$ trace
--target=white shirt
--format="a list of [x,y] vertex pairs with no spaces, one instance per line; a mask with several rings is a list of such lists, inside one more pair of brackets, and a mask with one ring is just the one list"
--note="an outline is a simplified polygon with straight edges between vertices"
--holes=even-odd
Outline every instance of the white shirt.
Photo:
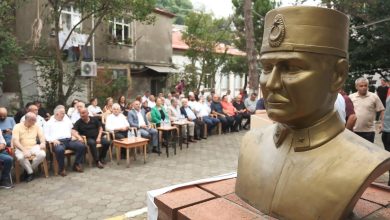
[[[71,122],[74,124],[78,121],[81,117],[78,111],[76,110],[75,110],[70,117]],[[89,116],[93,117],[93,113],[92,115],[90,111],[89,113]]]
[[94,107],[96,106],[90,105],[89,104],[88,108],[87,108],[90,114],[92,113],[93,114],[102,113],[102,111],[100,107],[98,106]]
[[71,131],[73,127],[73,125],[69,118],[66,116],[64,116],[63,120],[60,121],[56,120],[54,116],[52,116],[47,122],[44,127],[44,135],[47,141],[52,141],[67,138],[71,138]]
[[188,104],[191,109],[195,112],[199,112],[200,111],[200,107],[198,102],[194,101],[188,101]]
[[346,123],[346,107],[345,100],[342,95],[338,93],[338,95],[334,105],[340,117],[344,124]]
[[[36,124],[37,125],[43,129],[46,123],[45,119],[39,115],[37,115],[37,119]],[[24,122],[25,120],[25,116],[23,116],[20,121],[20,122]]]
[[185,107],[184,110],[186,111],[187,115],[188,118],[192,120],[196,119],[196,115],[194,113],[189,107]]
[[113,131],[116,129],[127,127],[130,127],[129,123],[126,117],[122,114],[117,115],[111,114],[107,116],[106,123],[106,130],[109,131]]
[[156,106],[156,103],[151,101],[148,101],[148,107],[152,108]]
[[200,110],[198,115],[200,116],[198,117],[202,117],[209,116],[211,112],[211,108],[209,106],[207,102],[206,102],[202,104],[200,103],[199,102]]
[[174,121],[179,119],[179,116],[181,116],[181,114],[179,106],[176,106],[176,109],[175,107],[171,105],[169,108],[170,112],[170,114],[169,118],[173,121]]
[[141,111],[135,111],[137,112],[138,122],[139,122],[138,125],[139,127],[144,126],[146,125],[145,121],[142,114],[141,115]]

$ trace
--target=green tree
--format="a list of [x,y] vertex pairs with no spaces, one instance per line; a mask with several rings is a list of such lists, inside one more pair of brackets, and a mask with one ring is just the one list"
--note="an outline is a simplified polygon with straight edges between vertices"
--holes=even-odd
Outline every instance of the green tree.
[[[20,54],[21,49],[17,43],[15,38],[13,34],[13,30],[12,28],[15,21],[15,17],[14,15],[16,8],[15,1],[9,0],[2,0],[0,3],[0,61],[0,82],[2,82],[5,76],[3,72],[5,67],[15,62]],[[1,85],[3,83],[0,83],[0,87]]]
[[346,92],[351,92],[355,91],[354,80],[364,74],[374,75],[376,72],[389,80],[390,66],[390,1],[384,0],[372,0],[368,1],[358,0],[353,1],[343,0],[322,0],[323,5],[329,8],[333,8],[349,15],[351,24],[349,40],[349,51],[350,73],[345,86]]
[[[226,62],[227,56],[226,57],[227,48],[222,52],[217,53],[216,48],[223,42],[228,42],[231,38],[231,34],[229,30],[230,22],[224,19],[215,19],[209,14],[201,12],[200,13],[190,12],[186,18],[185,23],[187,30],[183,33],[183,38],[189,48],[186,52],[186,56],[192,61],[186,69],[194,72],[190,72],[192,80],[196,80],[196,89],[199,90],[201,85],[209,85],[210,87],[214,87],[215,81],[214,83],[215,75],[219,69]],[[191,85],[192,82],[186,82]]]
[[[266,13],[280,4],[275,1],[271,0],[252,0],[252,7],[253,29],[255,38],[254,39],[254,47],[257,56],[258,55],[261,47],[263,34],[264,24],[264,18]],[[246,51],[245,21],[244,18],[244,1],[240,0],[231,0],[234,7],[234,15],[232,16],[233,20],[234,28],[234,37],[233,43],[236,47],[242,51]],[[248,80],[248,75],[249,71],[247,57],[234,56],[229,58],[226,65],[223,69],[223,72],[227,74],[232,73],[245,77],[244,89],[246,89]]]
[[193,10],[193,6],[191,1],[189,0],[157,0],[157,4],[156,5],[157,7],[165,9],[176,15],[174,22],[174,24],[176,24],[183,25],[184,23],[185,17]]
[[[51,87],[52,91],[49,93],[53,98],[53,103],[49,103],[50,107],[59,104],[65,104],[68,98],[76,91],[80,89],[77,77],[80,71],[80,66],[83,56],[81,52],[78,62],[71,64],[66,62],[63,58],[62,52],[71,35],[77,30],[82,23],[93,16],[95,21],[94,26],[87,30],[83,29],[83,33],[88,35],[85,45],[89,44],[96,29],[105,21],[115,18],[125,18],[130,21],[135,20],[142,21],[148,23],[154,22],[154,17],[151,13],[155,7],[155,0],[82,0],[49,0],[45,7],[49,8],[50,14],[47,20],[53,25],[53,33],[55,41],[55,45],[53,49],[46,50],[51,52],[41,53],[38,59],[54,59],[53,64],[50,62],[37,62],[44,64],[43,68],[50,68],[42,77],[46,78],[46,85],[40,86],[44,90]],[[63,45],[59,45],[60,25],[60,19],[62,10],[70,5],[80,10],[82,16],[81,21],[74,25],[70,31]],[[40,47],[43,48],[47,47],[48,45],[41,44]]]

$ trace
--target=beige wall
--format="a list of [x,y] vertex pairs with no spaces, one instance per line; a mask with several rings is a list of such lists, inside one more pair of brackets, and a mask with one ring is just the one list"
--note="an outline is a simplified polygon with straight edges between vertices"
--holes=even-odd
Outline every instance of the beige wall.
[[141,62],[153,63],[158,64],[172,64],[171,56],[172,58],[172,18],[167,17],[159,14],[154,14],[156,17],[156,22],[152,25],[145,25],[138,22],[135,23],[135,40],[139,39],[136,43],[135,49],[136,57],[136,61]]

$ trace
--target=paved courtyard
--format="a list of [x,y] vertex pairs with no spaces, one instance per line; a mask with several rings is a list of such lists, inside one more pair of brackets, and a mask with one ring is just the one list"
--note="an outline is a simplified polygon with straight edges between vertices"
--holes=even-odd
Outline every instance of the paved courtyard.
[[131,160],[130,168],[126,168],[124,159],[119,166],[115,162],[108,164],[106,168],[102,170],[95,168],[86,168],[84,173],[77,173],[69,171],[67,177],[55,177],[51,175],[48,179],[42,176],[29,183],[20,183],[10,190],[0,189],[0,219],[102,219],[115,216],[122,215],[126,212],[146,207],[146,192],[150,190],[203,178],[231,172],[236,170],[240,141],[245,132],[217,136],[215,135],[194,144],[190,144],[188,149],[183,146],[183,151],[178,148],[177,155],[173,155],[172,148],[168,159],[165,153],[158,156],[152,153],[147,159],[147,164],[143,163],[142,155],[138,156],[136,161]]
[[[0,190],[1,205],[0,210],[0,219],[103,219],[122,215],[126,212],[146,207],[146,192],[150,190],[221,174],[236,171],[240,141],[245,132],[216,136],[211,136],[206,140],[192,144],[188,149],[178,150],[175,156],[172,149],[168,159],[164,153],[160,156],[150,154],[145,165],[140,154],[136,161],[131,161],[130,168],[126,168],[124,159],[119,166],[115,163],[109,163],[105,169],[90,168],[86,167],[85,172],[81,174],[69,171],[67,178],[50,176],[49,178],[39,177],[27,184],[23,182],[17,185],[11,190]],[[376,181],[387,182],[387,173]],[[376,143],[381,147],[380,135],[376,135]],[[135,219],[145,219],[145,214]]]

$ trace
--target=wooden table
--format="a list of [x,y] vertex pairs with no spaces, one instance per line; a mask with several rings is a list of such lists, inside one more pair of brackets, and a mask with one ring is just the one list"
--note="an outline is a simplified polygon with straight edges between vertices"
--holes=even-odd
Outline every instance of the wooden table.
[[133,137],[131,138],[126,138],[118,140],[114,140],[113,142],[113,146],[116,147],[117,164],[119,165],[120,160],[120,156],[121,148],[125,148],[126,149],[126,153],[127,167],[131,166],[130,165],[130,155],[129,150],[132,148],[143,148],[144,159],[144,163],[146,163],[146,153],[147,147],[149,140],[141,137]]
[[186,121],[176,121],[172,122],[173,125],[178,126],[179,130],[179,134],[177,135],[181,138],[179,138],[179,142],[180,150],[182,150],[182,144],[184,140],[183,133],[182,135],[183,128],[185,125],[187,129],[185,139],[186,139],[186,143],[187,149],[189,146],[189,123],[186,119]]
[[[168,132],[177,131],[178,129],[178,128],[174,126],[164,127],[161,126],[157,128],[158,132],[158,137],[160,137],[160,132]],[[167,140],[168,144],[167,142],[166,153],[168,158],[169,156],[169,146],[171,142],[174,148],[174,153],[176,156],[176,142],[172,141],[174,140],[174,138],[171,132],[170,139],[172,140]],[[161,145],[159,138],[158,139],[158,148],[159,152],[161,148],[160,143]]]

